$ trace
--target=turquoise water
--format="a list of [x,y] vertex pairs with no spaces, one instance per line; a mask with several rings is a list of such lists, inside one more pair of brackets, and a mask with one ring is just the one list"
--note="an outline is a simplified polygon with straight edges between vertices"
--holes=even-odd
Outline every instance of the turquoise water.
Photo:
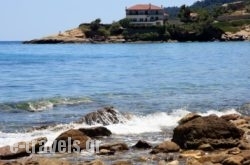
[[57,123],[65,123],[77,120],[81,116],[98,108],[111,104],[121,111],[137,114],[148,114],[158,112],[171,112],[177,109],[185,108],[189,111],[205,112],[209,110],[220,111],[224,109],[236,108],[250,101],[250,42],[235,42],[187,43],[129,44],[78,44],[44,45],[24,45],[18,42],[0,42],[0,131],[13,131],[28,128],[32,126]]

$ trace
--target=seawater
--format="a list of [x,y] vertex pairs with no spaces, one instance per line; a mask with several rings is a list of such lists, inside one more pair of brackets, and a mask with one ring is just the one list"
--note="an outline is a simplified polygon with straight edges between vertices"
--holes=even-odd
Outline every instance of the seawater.
[[[214,113],[220,115],[227,113],[237,113],[235,109],[250,101],[250,42],[244,42],[170,43],[130,44],[72,44],[44,45],[25,45],[20,42],[0,42],[0,145],[12,143],[21,140],[48,135],[50,140],[69,128],[75,128],[87,126],[83,124],[76,125],[72,123],[85,114],[92,112],[104,106],[111,105],[122,112],[127,112],[134,115],[131,119],[125,123],[107,126],[118,136],[123,136],[137,134],[144,134],[146,138],[147,133],[157,132],[174,127],[182,116],[190,112],[197,112],[204,115]],[[55,125],[56,127],[30,132],[26,132],[29,128],[45,125]],[[166,135],[158,134],[161,138]]]

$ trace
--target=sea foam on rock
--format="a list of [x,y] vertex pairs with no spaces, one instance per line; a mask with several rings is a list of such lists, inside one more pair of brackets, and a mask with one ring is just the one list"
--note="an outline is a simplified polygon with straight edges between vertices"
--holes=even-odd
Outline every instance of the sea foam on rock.
[[211,116],[201,117],[197,117],[184,123],[177,126],[174,130],[173,138],[172,141],[178,144],[181,148],[188,149],[196,149],[201,145],[205,144],[209,144],[214,148],[231,148],[237,146],[240,142],[240,140],[243,136],[244,132],[231,123],[223,119],[218,117],[215,115],[209,115]]
[[121,113],[113,107],[111,106],[107,107],[105,107],[95,112],[90,113],[86,115],[79,121],[77,122],[84,122],[89,125],[93,125],[98,124],[106,125],[122,123],[127,120],[126,116],[125,115]]

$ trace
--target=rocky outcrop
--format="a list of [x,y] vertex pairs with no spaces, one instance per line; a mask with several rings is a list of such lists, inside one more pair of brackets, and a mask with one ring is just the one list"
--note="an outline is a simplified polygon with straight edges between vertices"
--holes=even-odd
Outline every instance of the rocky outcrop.
[[39,151],[43,150],[43,147],[46,142],[47,142],[47,138],[45,137],[41,137],[43,138],[38,138],[33,140],[29,142],[21,142],[17,143],[12,146],[8,146],[2,147],[0,149],[0,159],[15,159],[21,157],[28,156],[33,153],[39,152]]
[[195,149],[202,145],[203,144],[209,144],[214,148],[230,148],[236,146],[240,143],[240,140],[243,136],[243,131],[239,129],[231,123],[225,120],[214,115],[210,115],[210,116],[194,118],[194,119],[187,122],[183,124],[181,124],[174,129],[174,132],[172,141],[178,144],[181,148],[188,149]]
[[[72,129],[63,133],[56,138],[53,143],[52,148],[54,152],[77,152],[77,151],[79,152],[84,149],[86,149],[86,144],[89,139],[90,141],[90,137],[89,137],[82,132],[78,130]],[[66,144],[67,145],[62,145],[62,143]]]
[[80,131],[86,135],[92,138],[97,137],[106,136],[110,136],[112,134],[110,130],[109,130],[105,127],[93,127],[91,128],[80,128],[79,131]]
[[89,125],[101,124],[106,125],[112,124],[123,123],[125,120],[126,122],[126,116],[118,111],[114,107],[110,106],[111,107],[104,107],[104,108],[99,110],[95,112],[90,113],[86,115],[79,121],[77,122],[84,122]]
[[23,43],[28,44],[50,44],[67,43],[90,43],[90,40],[85,38],[85,34],[78,28],[74,28],[76,29],[69,30],[62,33],[60,31],[59,34],[53,35],[39,39],[29,40],[31,41],[26,41]]

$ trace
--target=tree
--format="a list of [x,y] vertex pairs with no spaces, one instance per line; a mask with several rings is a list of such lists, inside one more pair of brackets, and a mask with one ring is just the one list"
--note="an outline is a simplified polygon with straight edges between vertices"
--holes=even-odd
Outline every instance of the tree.
[[122,19],[119,21],[120,25],[124,28],[128,28],[130,25],[130,19],[126,18],[125,18],[123,19]]
[[182,5],[179,12],[178,16],[182,22],[186,22],[185,23],[190,21],[190,15],[191,11],[189,7],[185,5]]
[[90,23],[90,29],[93,31],[98,31],[98,30],[100,27],[101,19],[99,18],[95,20]]
[[119,22],[113,22],[109,30],[112,36],[113,35],[118,35],[122,33],[123,31],[121,26]]

